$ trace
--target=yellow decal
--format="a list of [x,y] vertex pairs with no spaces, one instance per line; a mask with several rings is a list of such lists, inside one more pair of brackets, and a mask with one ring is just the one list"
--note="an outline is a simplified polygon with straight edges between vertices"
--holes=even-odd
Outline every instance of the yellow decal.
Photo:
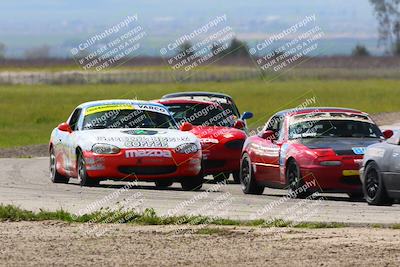
[[114,110],[134,110],[134,107],[130,104],[111,104],[109,105],[103,105],[91,107],[86,109],[85,115],[95,114],[96,113]]
[[344,175],[342,176],[355,176],[359,175],[359,170],[343,170],[342,174]]

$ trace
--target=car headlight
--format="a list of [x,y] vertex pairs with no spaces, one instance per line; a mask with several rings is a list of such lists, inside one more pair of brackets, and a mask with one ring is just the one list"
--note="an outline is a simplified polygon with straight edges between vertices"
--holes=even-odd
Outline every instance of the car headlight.
[[97,154],[116,154],[120,152],[120,148],[117,147],[113,145],[107,144],[94,144],[92,147],[92,152],[96,153]]
[[187,143],[189,144],[184,144],[180,145],[174,149],[176,153],[187,154],[196,153],[199,149],[197,145],[198,144],[192,143]]

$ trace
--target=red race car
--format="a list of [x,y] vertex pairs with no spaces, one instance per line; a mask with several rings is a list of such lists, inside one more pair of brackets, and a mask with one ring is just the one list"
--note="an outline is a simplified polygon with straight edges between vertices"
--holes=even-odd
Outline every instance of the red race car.
[[239,183],[240,158],[243,145],[247,136],[245,132],[242,130],[245,126],[244,122],[240,120],[236,120],[236,114],[232,114],[231,109],[225,109],[219,104],[215,102],[178,98],[161,99],[157,101],[167,107],[179,125],[190,123],[194,126],[191,132],[195,134],[200,140],[202,146],[203,162],[203,173],[206,175],[213,175],[215,180],[220,181],[228,179],[231,172],[235,182]]
[[168,94],[163,96],[161,100],[176,99],[186,99],[202,101],[207,101],[219,104],[225,110],[229,110],[230,114],[234,117],[235,121],[237,120],[244,124],[244,130],[247,131],[247,127],[246,122],[247,119],[251,119],[253,116],[253,112],[244,112],[240,114],[239,110],[232,97],[228,95],[216,92],[195,91],[197,92],[181,92]]
[[240,179],[243,192],[247,194],[262,194],[265,186],[276,188],[288,188],[290,197],[304,197],[315,191],[324,192],[343,192],[354,198],[362,198],[362,189],[359,174],[359,168],[362,163],[363,155],[366,147],[374,143],[380,142],[390,135],[390,131],[382,133],[378,127],[367,114],[356,110],[340,108],[308,108],[281,111],[270,118],[263,130],[257,135],[249,137],[244,145],[241,161]]
[[54,129],[51,135],[49,148],[50,156],[50,173],[51,181],[55,183],[68,183],[70,178],[77,178],[81,186],[94,186],[107,179],[121,181],[127,181],[131,180],[155,182],[158,187],[168,187],[174,182],[180,182],[184,190],[196,190],[202,187],[203,177],[201,171],[201,145],[197,137],[188,131],[192,128],[188,124],[183,126],[178,130],[178,126],[166,107],[156,103],[142,101],[124,100],[105,100],[84,103],[77,107],[66,122]]

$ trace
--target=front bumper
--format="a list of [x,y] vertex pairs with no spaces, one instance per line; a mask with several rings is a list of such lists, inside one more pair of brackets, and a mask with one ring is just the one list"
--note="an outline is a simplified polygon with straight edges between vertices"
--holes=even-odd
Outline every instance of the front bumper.
[[136,155],[128,152],[133,150],[137,151],[144,150],[148,151],[153,149],[123,149],[117,154],[101,155],[88,151],[84,152],[84,156],[86,163],[87,174],[90,178],[97,179],[126,180],[132,180],[153,181],[167,179],[178,180],[179,178],[190,177],[198,175],[201,169],[201,151],[190,154],[180,154],[171,149],[162,149],[171,151],[170,157],[154,156],[156,155],[146,156],[134,156]]
[[213,174],[226,173],[230,173],[234,172],[239,171],[240,167],[241,148],[237,149],[232,149],[226,148],[221,145],[206,145],[208,146],[203,145],[202,151],[203,155],[203,169],[205,174],[209,175]]

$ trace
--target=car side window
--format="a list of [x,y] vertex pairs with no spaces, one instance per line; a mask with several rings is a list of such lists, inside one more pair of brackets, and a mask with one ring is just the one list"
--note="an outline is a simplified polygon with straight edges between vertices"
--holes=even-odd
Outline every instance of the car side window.
[[275,132],[275,136],[276,140],[280,140],[282,136],[281,136],[283,132],[282,130],[284,122],[284,116],[276,115],[275,115],[268,121],[263,131],[271,130],[271,131]]
[[268,123],[266,129],[264,130],[271,130],[277,133],[279,133],[282,127],[284,118],[283,116],[273,116]]
[[279,133],[277,135],[277,140],[278,142],[282,142],[284,139],[286,133],[286,129],[284,122],[284,117],[281,117],[281,123]]
[[79,130],[78,129],[78,123],[81,112],[81,109],[79,108],[75,110],[71,116],[69,121],[68,123],[73,131]]

